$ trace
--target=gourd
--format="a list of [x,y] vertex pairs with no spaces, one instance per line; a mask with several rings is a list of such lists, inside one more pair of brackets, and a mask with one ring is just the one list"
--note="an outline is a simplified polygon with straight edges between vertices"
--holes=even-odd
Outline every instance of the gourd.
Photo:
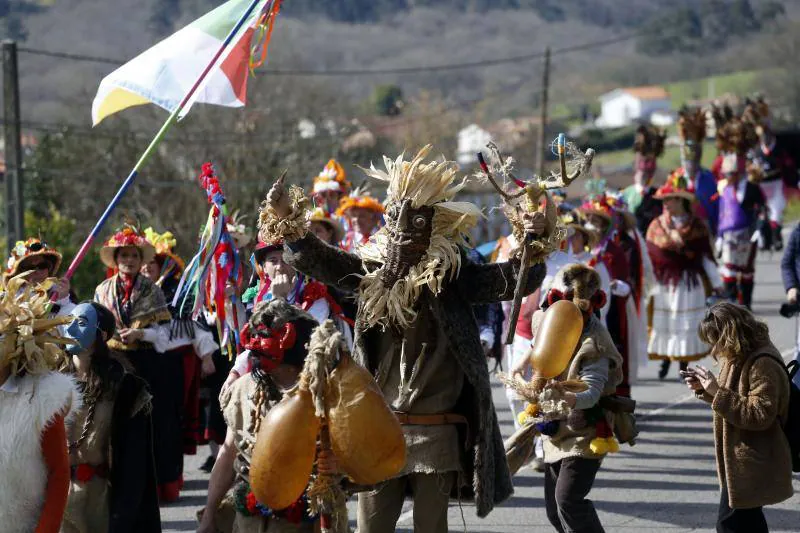
[[580,338],[583,327],[583,317],[581,312],[575,304],[567,300],[559,300],[548,307],[544,314],[530,353],[531,362],[535,377],[547,379],[555,378],[563,373],[570,361]]
[[278,510],[287,508],[302,495],[308,484],[316,454],[317,437],[320,430],[320,421],[316,416],[310,391],[298,388],[286,395],[282,401],[268,411],[262,422],[253,451],[250,469],[251,488],[257,500],[271,509]]
[[401,425],[387,404],[372,375],[364,368],[359,365],[348,355],[344,353],[329,379],[329,386],[326,396],[331,446],[341,470],[357,484],[370,485],[392,478],[399,474],[405,465],[406,457],[405,441]]

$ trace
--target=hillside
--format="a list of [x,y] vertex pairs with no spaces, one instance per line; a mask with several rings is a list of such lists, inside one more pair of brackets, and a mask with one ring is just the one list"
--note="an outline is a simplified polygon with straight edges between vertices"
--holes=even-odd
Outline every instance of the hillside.
[[[274,34],[269,68],[292,69],[389,69],[408,66],[441,65],[534,54],[549,45],[558,48],[600,41],[619,41],[554,57],[552,104],[566,106],[591,100],[613,86],[658,83],[760,67],[764,60],[755,43],[772,38],[766,29],[727,44],[723,50],[699,54],[649,56],[639,53],[640,40],[624,37],[669,15],[682,6],[702,4],[691,0],[672,1],[668,7],[658,0],[490,0],[331,0],[284,0],[285,11]],[[28,0],[32,8],[18,14],[27,35],[25,45],[30,48],[127,59],[159,40],[155,34],[174,30],[220,2],[211,0],[142,0],[138,2],[79,0]],[[412,96],[424,90],[440,96],[449,104],[469,111],[478,102],[485,117],[524,112],[537,106],[541,72],[541,58],[484,67],[395,74],[356,76],[280,76],[260,74],[262,81],[289,87],[298,83],[349,96],[355,102],[366,99],[377,85],[396,84]],[[78,120],[87,124],[90,101],[102,76],[114,66],[21,54],[23,116],[39,121]],[[800,0],[782,1],[789,16],[800,11]],[[755,11],[773,0],[749,0]],[[665,36],[673,29],[662,24]]]

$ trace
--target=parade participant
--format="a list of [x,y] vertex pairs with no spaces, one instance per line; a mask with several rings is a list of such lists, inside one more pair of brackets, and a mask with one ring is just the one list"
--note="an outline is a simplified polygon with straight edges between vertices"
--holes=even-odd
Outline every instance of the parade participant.
[[[177,242],[170,231],[160,234],[148,227],[145,231],[145,236],[156,252],[152,260],[142,265],[141,273],[155,283],[163,292],[172,317],[169,327],[169,334],[157,336],[153,347],[162,355],[163,363],[162,370],[169,368],[174,372],[181,368],[183,384],[183,391],[181,408],[183,429],[183,454],[194,455],[200,439],[200,414],[199,391],[201,378],[213,374],[215,370],[213,355],[219,347],[208,328],[193,320],[190,315],[191,302],[179,302],[177,306],[172,304],[184,267],[184,262],[174,251]],[[177,381],[177,375],[173,375],[171,381]]]
[[[599,240],[598,232],[588,229],[582,222],[579,213],[574,210],[562,215],[561,221],[568,230],[568,235],[565,243],[566,251],[573,259],[572,263],[580,263],[588,266],[594,257],[592,252]],[[600,277],[601,281],[601,289],[606,295],[611,293],[611,278],[609,272],[604,263],[600,262],[593,262],[593,267]],[[611,300],[607,298],[606,304],[599,310],[601,320],[605,323]],[[547,298],[544,294],[542,301]]]
[[720,271],[725,287],[726,297],[751,308],[754,285],[755,258],[758,248],[754,241],[755,228],[759,214],[763,209],[765,200],[760,188],[747,179],[744,156],[736,153],[729,153],[724,156],[721,168],[723,178],[718,185],[720,196],[720,209],[717,244],[720,249],[721,265]]
[[790,189],[796,191],[798,186],[798,179],[796,163],[786,149],[782,146],[774,132],[771,123],[768,104],[760,97],[756,100],[747,100],[743,114],[741,119],[753,126],[758,136],[758,142],[749,153],[748,157],[758,170],[759,184],[765,196],[767,205],[769,209],[770,238],[763,239],[765,243],[770,241],[778,252],[783,248],[782,231],[783,212],[786,206],[786,194]]
[[343,240],[345,236],[344,230],[339,222],[328,213],[321,208],[317,207],[312,211],[310,219],[310,231],[316,235],[321,240],[327,244],[334,246],[338,246]]
[[[286,191],[281,180],[274,184],[260,213],[261,239],[283,238],[287,242],[286,259],[295,268],[321,281],[359,292],[354,359],[372,372],[388,403],[398,414],[406,437],[407,464],[399,476],[358,497],[358,528],[361,533],[394,531],[408,488],[413,492],[414,531],[427,533],[446,532],[449,495],[461,478],[474,489],[477,515],[484,517],[513,491],[493,402],[488,371],[471,305],[511,299],[521,265],[516,258],[504,264],[474,265],[463,254],[466,233],[477,223],[481,211],[471,203],[451,201],[463,185],[453,185],[457,173],[452,162],[425,162],[431,147],[425,147],[410,161],[384,159],[387,171],[369,170],[368,175],[388,184],[387,224],[359,249],[360,257],[325,245],[307,231],[305,199],[298,186]],[[520,236],[541,243],[548,254],[550,241],[538,240],[546,228],[545,215],[524,213]],[[534,291],[545,274],[543,264],[532,265],[523,286],[524,294]],[[463,429],[468,427],[472,440],[465,446]]]
[[[7,263],[6,276],[12,278],[27,272],[25,279],[30,283],[37,285],[57,275],[63,256],[56,250],[40,239],[31,238],[24,241],[18,241],[12,251]],[[56,298],[51,311],[55,316],[68,316],[75,305],[70,298],[70,283],[68,279],[63,278],[51,286],[51,295]]]
[[172,318],[161,289],[140,272],[142,265],[149,263],[155,255],[155,250],[142,233],[131,224],[127,224],[105,242],[100,252],[101,261],[115,273],[97,287],[94,300],[110,310],[115,317],[116,331],[108,343],[110,349],[121,352],[132,365],[137,375],[146,381],[152,395],[154,441],[158,443],[155,449],[156,470],[160,500],[164,502],[176,501],[179,495],[181,482],[182,452],[180,414],[182,387],[175,385],[183,381],[181,369],[170,365],[155,351],[154,344],[161,342],[158,338],[168,334],[168,327]]
[[639,354],[635,352],[637,344],[630,331],[629,322],[636,319],[635,303],[631,288],[627,281],[638,278],[631,273],[631,264],[621,244],[622,240],[626,234],[623,213],[616,209],[617,203],[613,197],[604,194],[596,196],[583,204],[577,211],[587,220],[583,227],[595,232],[600,236],[597,244],[592,251],[593,256],[588,265],[592,267],[601,263],[607,270],[611,280],[609,284],[611,295],[606,320],[607,327],[623,360],[623,379],[619,386],[617,393],[622,396],[630,397],[630,384],[635,375],[636,359]]
[[346,175],[343,167],[336,160],[331,159],[325,166],[318,176],[314,178],[312,194],[316,206],[323,208],[328,214],[333,215],[337,210],[341,202],[349,193],[351,185],[346,179]]
[[716,235],[718,219],[718,199],[716,179],[711,171],[702,167],[703,144],[706,138],[707,124],[707,116],[705,111],[699,107],[691,109],[684,106],[679,112],[678,125],[678,133],[681,140],[681,167],[675,170],[667,180],[672,183],[677,178],[684,178],[690,188],[694,189],[694,194],[697,200],[693,205],[696,215],[700,218],[706,220],[713,236]]
[[[604,531],[592,502],[587,498],[604,457],[611,450],[607,446],[599,447],[597,439],[611,437],[614,422],[604,408],[598,405],[602,397],[612,395],[622,379],[622,358],[615,348],[608,331],[596,315],[606,296],[600,289],[600,276],[592,268],[579,264],[572,264],[559,271],[547,295],[547,304],[551,305],[560,300],[572,301],[583,315],[583,328],[575,350],[561,375],[554,381],[579,380],[589,387],[583,392],[563,392],[563,399],[569,407],[569,412],[563,419],[552,423],[556,427],[542,431],[545,464],[545,501],[548,519],[558,532],[600,533]],[[531,360],[527,357],[511,374],[520,377],[531,368]],[[534,339],[540,332],[544,311],[538,311],[533,318]]]
[[658,378],[664,379],[668,373],[671,361],[678,361],[681,370],[686,370],[689,362],[704,358],[710,352],[710,347],[699,339],[695,328],[704,314],[706,300],[712,290],[722,292],[722,281],[716,267],[709,228],[704,220],[694,215],[693,204],[695,197],[693,188],[684,177],[672,177],[665,185],[659,188],[655,196],[663,202],[665,212],[651,223],[646,236],[649,255],[653,265],[657,282],[651,293],[648,314],[650,318],[648,352],[650,360],[662,360]]
[[71,369],[77,380],[84,401],[67,427],[71,473],[70,490],[61,533],[92,533],[101,532],[160,533],[161,529],[154,461],[151,422],[151,398],[144,381],[127,371],[123,362],[111,355],[107,345],[115,330],[115,317],[110,311],[96,302],[83,302],[74,309],[72,323],[65,329],[66,337],[76,342],[67,348],[72,357]]
[[745,308],[728,302],[721,302],[712,307],[699,324],[699,337],[712,347],[712,354],[720,363],[719,379],[703,367],[692,368],[682,374],[687,384],[697,397],[709,403],[712,409],[716,461],[721,491],[717,528],[718,533],[766,533],[768,528],[763,511],[764,506],[780,503],[792,497],[792,457],[788,441],[782,427],[789,415],[790,393],[789,383],[781,354],[771,342],[768,327]]
[[634,141],[635,163],[634,183],[623,190],[622,195],[630,211],[636,218],[636,227],[641,233],[645,233],[650,222],[661,213],[661,203],[653,197],[657,188],[651,185],[657,169],[657,160],[663,153],[666,133],[652,126],[642,125],[637,128]]
[[359,247],[366,244],[371,236],[378,230],[384,211],[384,206],[367,192],[356,189],[351,195],[343,199],[340,206],[336,212],[337,216],[343,217],[347,222],[350,229],[346,234],[342,246],[345,251],[357,253]]
[[68,494],[70,474],[65,423],[80,406],[80,396],[74,381],[70,376],[54,371],[65,366],[68,360],[60,347],[60,333],[56,326],[68,322],[67,318],[52,321],[48,320],[50,299],[47,284],[26,284],[22,278],[0,281],[0,335],[3,339],[3,350],[0,354],[0,480],[0,516],[4,533],[59,533]]
[[[221,401],[226,422],[228,426],[226,437],[211,475],[206,503],[197,533],[216,533],[219,529],[231,531],[218,526],[218,521],[224,520],[224,513],[220,511],[220,504],[232,488],[231,499],[236,510],[232,533],[265,533],[314,532],[317,519],[308,516],[308,502],[302,498],[285,510],[273,511],[258,503],[250,490],[249,470],[255,441],[263,418],[269,410],[282,399],[284,393],[296,384],[304,363],[312,330],[317,324],[313,317],[280,297],[258,305],[248,324],[254,336],[267,337],[273,331],[277,331],[287,324],[292,326],[296,335],[292,344],[281,347],[280,353],[264,353],[255,349],[248,352],[252,363],[252,371],[223,392]],[[334,462],[326,456],[318,461],[318,470],[335,469]]]
[[[341,308],[331,295],[325,285],[299,273],[284,260],[284,244],[281,240],[268,243],[260,241],[254,253],[255,267],[259,277],[259,290],[252,303],[253,308],[263,302],[268,302],[275,298],[281,298],[307,312],[320,324],[331,317],[344,335],[348,346],[352,346],[352,330]],[[249,354],[244,351],[238,355],[223,388],[224,391],[234,381],[249,371]]]

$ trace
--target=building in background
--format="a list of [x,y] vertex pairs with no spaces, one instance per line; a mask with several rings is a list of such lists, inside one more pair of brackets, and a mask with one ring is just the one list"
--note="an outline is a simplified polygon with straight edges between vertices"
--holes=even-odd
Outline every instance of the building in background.
[[671,117],[672,109],[670,95],[664,88],[657,86],[647,86],[643,87],[620,88],[600,96],[601,108],[601,114],[595,122],[596,126],[602,128],[616,128],[628,126],[637,122],[650,122],[654,115],[662,122],[665,115]]

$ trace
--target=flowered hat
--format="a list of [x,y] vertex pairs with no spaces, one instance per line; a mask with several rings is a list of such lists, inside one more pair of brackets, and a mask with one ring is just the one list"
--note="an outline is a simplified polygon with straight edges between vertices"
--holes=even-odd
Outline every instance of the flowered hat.
[[233,214],[228,217],[227,224],[227,229],[237,249],[244,248],[250,244],[252,240],[252,236],[245,222],[246,216],[241,216],[239,210],[236,210]]
[[695,191],[694,187],[690,185],[687,179],[676,171],[668,178],[664,185],[659,188],[653,197],[661,200],[672,197],[676,197],[690,201],[695,201]]
[[635,228],[635,217],[628,209],[626,204],[621,196],[603,193],[592,197],[583,203],[577,211],[581,216],[597,215],[607,220],[613,225],[615,218],[621,222],[625,230]]
[[385,210],[384,206],[375,198],[371,196],[369,192],[359,189],[355,189],[352,194],[342,199],[339,206],[335,214],[338,216],[345,216],[348,211],[353,208],[360,208],[370,210],[380,214],[383,214]]
[[317,194],[329,191],[334,191],[346,194],[349,192],[351,185],[346,179],[346,175],[343,168],[336,160],[331,159],[325,166],[318,176],[313,179],[313,194]]
[[155,249],[155,257],[162,260],[162,277],[172,273],[179,275],[183,272],[185,265],[184,261],[174,252],[174,248],[177,246],[177,242],[172,233],[168,231],[160,234],[151,227],[147,227],[144,232],[146,239]]
[[154,247],[147,239],[145,235],[132,224],[126,223],[123,227],[113,234],[104,244],[100,251],[100,257],[103,264],[112,269],[116,269],[117,266],[114,259],[115,251],[120,248],[127,247],[136,247],[141,251],[143,263],[149,263],[154,257],[156,252]]
[[36,256],[40,256],[45,258],[52,262],[51,275],[54,275],[59,269],[63,256],[40,239],[36,238],[30,238],[25,241],[18,241],[12,251],[7,263],[6,273],[11,277],[15,276],[26,270],[20,267],[29,259]]
[[319,222],[327,225],[333,232],[333,240],[338,243],[340,241],[344,238],[344,230],[341,224],[335,219],[330,216],[325,210],[320,207],[316,207],[311,213],[310,222]]
[[593,248],[597,243],[599,239],[597,232],[590,230],[583,225],[577,212],[571,211],[561,216],[560,219],[561,223],[570,231],[570,236],[574,232],[579,232],[583,234],[586,241],[586,245],[590,248]]

